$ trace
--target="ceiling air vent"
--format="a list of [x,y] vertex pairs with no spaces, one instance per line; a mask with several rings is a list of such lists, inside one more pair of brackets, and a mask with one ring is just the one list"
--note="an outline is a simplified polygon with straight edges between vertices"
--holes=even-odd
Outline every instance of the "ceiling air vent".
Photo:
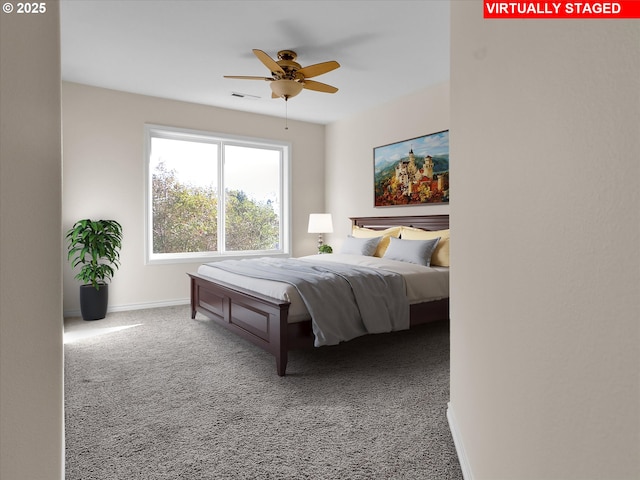
[[236,92],[232,92],[231,95],[233,97],[251,99],[258,99],[261,97],[259,96],[249,94]]

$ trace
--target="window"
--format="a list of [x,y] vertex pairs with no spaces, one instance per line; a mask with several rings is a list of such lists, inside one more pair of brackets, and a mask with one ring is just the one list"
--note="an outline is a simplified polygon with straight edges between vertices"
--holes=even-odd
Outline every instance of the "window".
[[252,256],[259,255],[286,256],[290,251],[289,214],[290,210],[289,183],[290,147],[288,143],[147,125],[145,126],[147,170],[146,209],[146,257],[148,263],[208,261],[219,258]]

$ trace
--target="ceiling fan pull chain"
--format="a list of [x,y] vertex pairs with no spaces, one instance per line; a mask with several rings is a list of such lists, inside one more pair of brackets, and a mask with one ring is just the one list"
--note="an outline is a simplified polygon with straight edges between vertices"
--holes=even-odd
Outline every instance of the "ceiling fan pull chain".
[[285,130],[288,130],[288,102],[286,97],[285,100]]

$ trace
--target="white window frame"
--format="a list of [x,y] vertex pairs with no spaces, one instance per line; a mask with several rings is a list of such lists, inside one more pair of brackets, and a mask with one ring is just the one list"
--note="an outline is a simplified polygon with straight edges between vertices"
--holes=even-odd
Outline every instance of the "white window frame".
[[[146,124],[144,128],[145,212],[145,264],[192,263],[201,263],[234,258],[249,258],[258,256],[289,257],[291,253],[291,143],[282,141],[218,133],[158,125]],[[280,208],[280,234],[281,244],[279,249],[264,251],[245,251],[241,252],[220,250],[213,252],[153,253],[152,173],[150,168],[151,138],[161,138],[212,143],[218,144],[220,159],[218,163],[218,245],[224,245],[225,196],[223,169],[225,145],[271,149],[281,151]]]

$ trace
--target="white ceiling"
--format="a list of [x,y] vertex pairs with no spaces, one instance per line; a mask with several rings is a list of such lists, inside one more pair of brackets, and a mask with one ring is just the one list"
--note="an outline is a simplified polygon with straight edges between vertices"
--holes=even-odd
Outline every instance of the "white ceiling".
[[[291,1],[263,0],[61,0],[61,47],[63,80],[130,92],[281,117],[287,112],[290,119],[326,124],[449,79],[449,0],[370,1],[356,0],[297,0]],[[268,82],[224,79],[223,75],[269,76],[269,70],[251,53],[254,48],[263,50],[276,60],[278,50],[291,49],[298,53],[298,63],[305,66],[330,60],[337,60],[342,67],[313,79],[340,88],[336,94],[329,94],[306,90],[289,100],[286,110],[284,99],[272,99]],[[233,97],[233,92],[260,97],[256,99]]]

